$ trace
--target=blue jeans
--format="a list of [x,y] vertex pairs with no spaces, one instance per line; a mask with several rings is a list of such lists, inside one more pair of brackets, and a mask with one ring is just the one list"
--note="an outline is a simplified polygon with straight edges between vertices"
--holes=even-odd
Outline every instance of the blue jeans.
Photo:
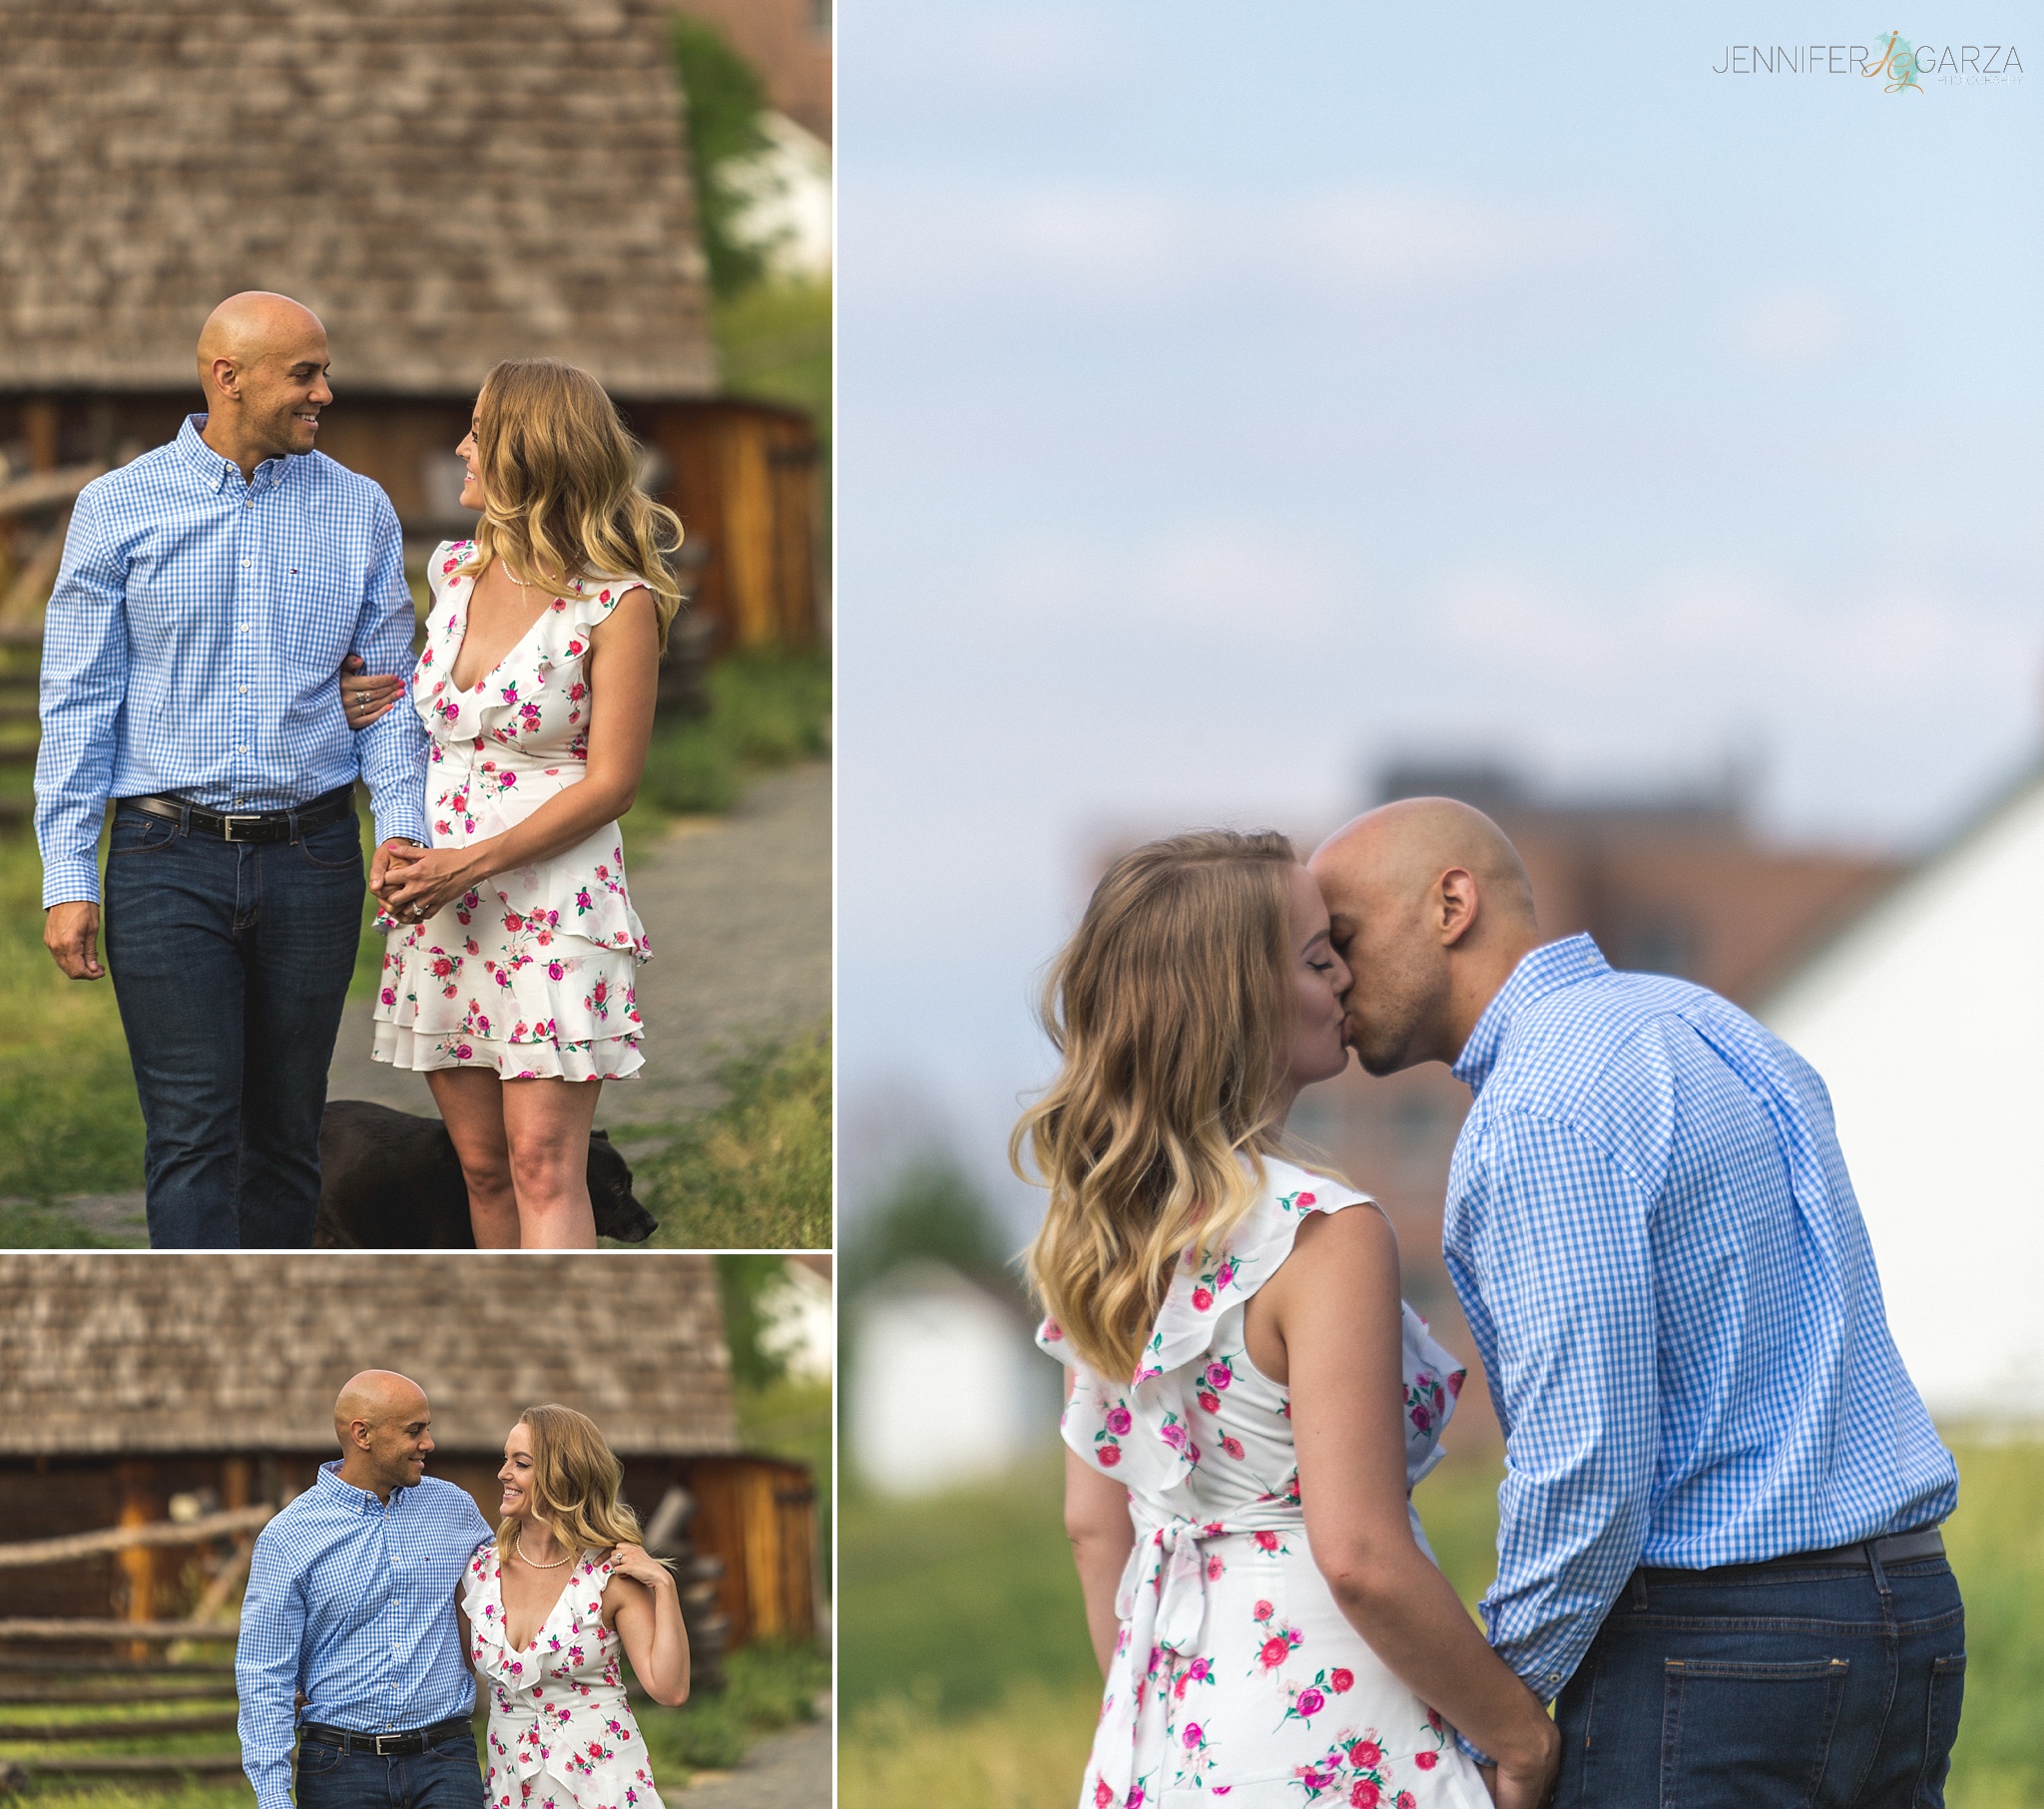
[[1932,1558],[1872,1571],[1837,1566],[1732,1567],[1706,1572],[1641,1570],[1620,1596],[1555,1708],[1564,1746],[1556,1809],[1940,1809],[1964,1685],[1964,1612],[1957,1585],[1944,1559]]
[[289,843],[234,844],[134,810],[116,808],[104,891],[108,963],[130,1049],[146,1130],[147,1214],[152,1247],[308,1247],[319,1195],[318,1135],[328,1068],[356,952],[365,883],[359,827],[352,814]]
[[472,1735],[464,1735],[410,1756],[383,1757],[302,1741],[297,1752],[295,1809],[481,1809],[484,1801],[477,1746]]

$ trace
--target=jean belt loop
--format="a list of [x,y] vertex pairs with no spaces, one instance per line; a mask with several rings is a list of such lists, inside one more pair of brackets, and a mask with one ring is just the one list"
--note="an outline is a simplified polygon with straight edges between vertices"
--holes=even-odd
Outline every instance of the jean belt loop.
[[179,825],[180,835],[189,835],[192,806],[190,800],[181,796],[179,800],[180,808]]
[[297,810],[293,807],[288,810],[287,815],[288,843],[295,844],[300,840]]
[[1631,1577],[1629,1588],[1630,1604],[1634,1611],[1645,1612],[1648,1607],[1648,1593],[1643,1568],[1636,1568]]
[[1885,1598],[1891,1594],[1891,1588],[1878,1556],[1876,1540],[1868,1540],[1863,1546],[1877,1590]]

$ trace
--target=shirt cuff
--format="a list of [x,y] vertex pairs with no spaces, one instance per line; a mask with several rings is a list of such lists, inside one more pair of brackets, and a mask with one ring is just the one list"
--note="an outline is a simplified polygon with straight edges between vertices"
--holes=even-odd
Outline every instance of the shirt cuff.
[[406,804],[394,803],[388,807],[376,807],[374,813],[377,845],[395,838],[408,838],[423,847],[431,847],[432,843],[423,811]]
[[[1477,1765],[1486,1767],[1494,1765],[1495,1761],[1486,1753],[1457,1731],[1456,1742],[1461,1752]],[[268,1805],[261,1805],[258,1809],[268,1809]]]
[[96,855],[90,854],[45,863],[43,901],[45,909],[58,904],[73,902],[100,903],[101,893]]

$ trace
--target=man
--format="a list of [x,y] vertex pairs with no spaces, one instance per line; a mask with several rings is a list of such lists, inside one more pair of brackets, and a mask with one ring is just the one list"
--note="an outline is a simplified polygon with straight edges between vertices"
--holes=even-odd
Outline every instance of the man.
[[1346,1035],[1372,1075],[1442,1061],[1475,1095],[1450,1167],[1445,1252],[1507,1438],[1497,1580],[1482,1605],[1491,1643],[1543,1700],[1559,1697],[1561,1806],[1789,1801],[1886,1806],[1938,1801],[1963,1687],[1963,1609],[1935,1528],[1956,1503],[1956,1474],[1892,1345],[1868,1243],[1818,1076],[1790,1050],[1722,998],[1678,980],[1612,971],[1587,935],[1543,945],[1523,865],[1490,819],[1452,800],[1391,803],[1346,825],[1311,860],[1352,975]]
[[305,1702],[297,1759],[297,1809],[481,1809],[483,1797],[471,1722],[476,1692],[463,1653],[455,1601],[467,1561],[491,1531],[465,1491],[422,1473],[433,1447],[428,1399],[415,1383],[390,1371],[369,1370],[350,1378],[334,1405],[334,1428],[343,1456],[321,1467],[315,1487],[283,1507],[257,1539],[243,1608],[236,1669],[244,1766],[261,1809],[290,1809],[294,1702]]
[[46,946],[72,979],[100,979],[98,842],[107,799],[117,800],[106,883],[107,949],[147,1130],[148,1222],[153,1246],[308,1246],[319,1196],[317,1137],[329,1062],[358,941],[364,881],[351,787],[359,774],[370,786],[379,840],[368,883],[379,886],[392,842],[422,845],[425,736],[411,709],[392,710],[357,737],[346,726],[336,677],[350,653],[378,672],[408,671],[414,619],[397,519],[381,489],[312,450],[329,390],[327,337],[315,314],[283,296],[251,291],[223,301],[204,325],[198,363],[209,412],[188,418],[175,441],[88,485],[78,499],[45,628],[36,822],[45,868]]

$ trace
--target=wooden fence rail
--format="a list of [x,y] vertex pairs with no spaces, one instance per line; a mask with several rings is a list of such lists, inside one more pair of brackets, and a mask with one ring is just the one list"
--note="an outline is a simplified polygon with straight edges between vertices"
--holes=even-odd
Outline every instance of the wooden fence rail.
[[260,1529],[277,1512],[271,1505],[261,1505],[216,1513],[185,1522],[166,1521],[0,1546],[0,1570],[51,1565],[137,1548],[197,1545]]

